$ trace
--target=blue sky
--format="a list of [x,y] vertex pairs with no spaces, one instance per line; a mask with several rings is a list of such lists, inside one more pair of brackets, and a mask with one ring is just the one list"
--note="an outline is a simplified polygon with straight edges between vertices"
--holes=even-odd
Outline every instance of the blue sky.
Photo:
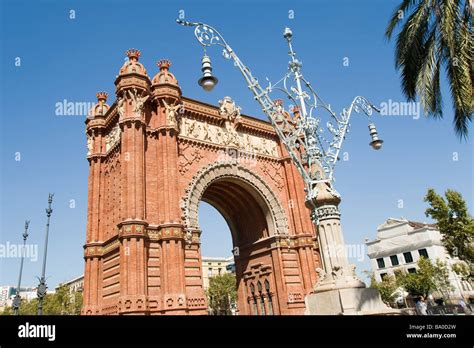
[[[249,92],[240,74],[229,61],[223,59],[218,49],[209,49],[220,83],[211,94],[203,92],[196,82],[199,77],[202,52],[190,29],[175,24],[179,11],[184,10],[186,19],[207,22],[221,31],[240,57],[262,82],[267,77],[276,82],[284,73],[288,62],[287,48],[281,34],[285,26],[293,28],[295,49],[303,63],[303,72],[321,96],[338,112],[349,105],[355,95],[364,95],[376,105],[389,101],[402,102],[398,75],[394,69],[393,42],[387,42],[383,35],[389,16],[399,1],[220,1],[3,1],[1,5],[1,132],[0,141],[1,163],[1,243],[20,243],[25,219],[31,219],[29,243],[38,244],[38,261],[25,261],[23,285],[34,285],[40,272],[46,219],[45,212],[48,192],[55,192],[47,268],[49,288],[83,273],[82,247],[85,237],[88,165],[86,155],[84,116],[56,116],[55,105],[65,99],[74,102],[94,102],[96,91],[104,90],[109,93],[109,105],[113,102],[115,77],[124,60],[126,49],[133,47],[142,50],[141,60],[151,77],[157,72],[156,61],[168,57],[173,63],[171,70],[178,78],[184,95],[213,104],[226,95],[232,96],[244,113],[263,118],[263,114]],[[473,198],[472,140],[460,141],[453,131],[451,102],[444,82],[444,120],[416,119],[410,116],[381,116],[374,119],[385,147],[377,152],[370,149],[367,122],[359,115],[353,115],[352,128],[342,150],[349,153],[349,160],[338,162],[335,186],[343,198],[341,206],[343,228],[347,244],[362,244],[365,237],[374,239],[376,227],[389,217],[401,217],[421,221],[430,221],[423,215],[426,208],[423,197],[430,186],[440,192],[450,188],[461,191],[472,210]],[[204,256],[228,256],[232,247],[230,233],[223,218],[210,206],[202,204],[200,212]],[[2,258],[0,262],[0,285],[16,284],[19,264],[19,258]],[[370,267],[366,258],[361,262],[350,259],[357,264],[359,272]],[[75,19],[70,18],[71,10],[75,10]],[[17,57],[21,58],[21,65],[16,67]],[[399,208],[399,200],[403,200],[403,208]],[[293,10],[294,20],[288,17]]]

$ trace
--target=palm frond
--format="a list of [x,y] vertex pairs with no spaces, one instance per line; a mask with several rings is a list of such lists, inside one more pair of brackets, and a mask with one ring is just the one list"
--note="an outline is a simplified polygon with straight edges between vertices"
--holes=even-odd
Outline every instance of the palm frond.
[[[451,93],[454,112],[454,127],[457,134],[462,138],[466,138],[474,109],[474,35],[472,25],[474,6],[470,5],[470,0],[403,0],[393,13],[385,32],[387,38],[391,37],[396,26],[404,21],[404,25],[397,37],[395,52],[395,66],[401,75],[401,89],[407,99],[413,101],[419,96],[426,115],[432,117],[442,117],[442,98],[440,84],[440,69],[444,66]],[[405,21],[399,17],[399,11],[406,13],[411,10],[411,14]]]
[[[403,2],[397,7],[393,13],[386,30],[385,32],[385,36],[390,40],[393,33],[393,31],[399,22],[403,20],[404,15],[408,12],[411,6],[415,4],[416,1],[412,0],[403,0]],[[402,14],[402,16],[399,15]]]
[[[453,102],[454,114],[454,125],[456,133],[462,138],[466,138],[468,133],[468,126],[472,120],[473,108],[472,69],[472,29],[470,25],[472,21],[466,11],[462,14],[460,8],[452,9],[450,5],[446,3],[443,9],[450,13],[446,16],[453,16],[457,26],[449,23],[442,23],[450,28],[454,27],[454,31],[453,35],[443,35],[443,39],[446,43],[446,54],[449,59],[446,64],[446,70]],[[446,42],[451,39],[453,42]]]
[[420,100],[426,115],[437,118],[442,116],[442,108],[439,76],[440,64],[440,59],[439,48],[437,44],[437,28],[433,26],[423,47],[424,55],[421,64],[422,64],[417,78],[416,85],[417,94],[420,96]]
[[430,14],[428,6],[431,0],[422,0],[407,20],[402,30],[399,34],[397,38],[396,50],[395,55],[396,59],[395,63],[397,69],[403,64],[405,55],[411,50],[413,45],[419,44],[420,32],[426,30],[427,24]]
[[404,94],[408,100],[415,100],[416,96],[416,84],[418,75],[421,68],[421,64],[424,54],[424,38],[428,29],[429,19],[430,14],[428,7],[430,0],[423,0],[409,18],[397,39],[396,50],[396,68],[401,70],[401,86]]

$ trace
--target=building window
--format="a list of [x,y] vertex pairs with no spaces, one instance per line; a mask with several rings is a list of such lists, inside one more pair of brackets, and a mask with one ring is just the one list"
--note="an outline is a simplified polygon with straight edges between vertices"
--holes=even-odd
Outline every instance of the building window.
[[265,298],[263,294],[261,297],[261,311],[262,315],[266,315],[265,302]]
[[208,277],[212,277],[212,272],[213,274],[212,269],[212,268],[208,268]]
[[380,276],[382,281],[387,277],[387,273],[381,273]]
[[222,269],[220,268],[218,268],[218,275],[222,275],[221,274]]
[[252,315],[257,315],[259,314],[258,312],[257,303],[257,299],[254,295],[253,297],[252,308]]
[[268,300],[268,305],[269,315],[273,315],[273,307],[272,298],[270,290],[270,285],[268,280],[265,280],[265,289],[267,294]]
[[257,303],[257,299],[255,295],[255,288],[253,284],[251,282],[250,287],[250,288],[252,296],[252,314],[254,315],[258,315]]
[[260,281],[258,281],[257,286],[259,293],[260,297],[261,315],[266,315],[265,302],[265,297],[261,290],[263,290],[262,285]]
[[378,258],[377,260],[378,268],[385,268],[385,263],[383,258]]
[[407,272],[408,270],[408,273],[416,273],[416,268],[408,268]]
[[399,263],[398,256],[397,255],[393,255],[391,256],[390,257],[390,258],[392,266],[396,266],[400,264]]
[[405,263],[409,263],[413,262],[413,258],[411,252],[407,252],[403,253],[403,254],[405,261]]
[[419,249],[418,252],[420,256],[420,257],[429,258],[427,250],[425,248],[423,249]]

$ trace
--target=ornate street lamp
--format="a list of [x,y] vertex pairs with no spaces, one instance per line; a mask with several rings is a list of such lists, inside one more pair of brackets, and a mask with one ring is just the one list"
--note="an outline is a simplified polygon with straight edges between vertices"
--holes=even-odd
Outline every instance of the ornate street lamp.
[[52,202],[54,194],[49,194],[48,199],[48,208],[46,208],[47,222],[46,227],[45,246],[44,251],[42,271],[42,275],[39,279],[39,283],[37,291],[38,303],[38,309],[37,314],[42,316],[43,312],[43,302],[47,292],[47,288],[45,276],[46,262],[47,256],[48,238],[49,234],[50,218],[53,211],[51,207]]
[[[283,36],[288,43],[290,60],[286,74],[275,84],[269,82],[267,87],[263,88],[247,66],[243,63],[223,37],[215,28],[203,23],[177,20],[180,25],[194,27],[195,37],[204,48],[215,45],[223,47],[223,57],[234,60],[234,65],[240,70],[254,96],[273,126],[280,140],[284,145],[304,181],[306,194],[305,204],[311,210],[311,219],[318,227],[319,246],[322,259],[323,269],[318,269],[319,278],[314,290],[316,294],[323,293],[326,297],[314,300],[308,299],[311,295],[307,296],[307,313],[350,313],[355,311],[353,304],[341,304],[341,308],[332,310],[313,304],[331,301],[339,303],[340,290],[345,289],[367,290],[364,283],[358,279],[355,273],[355,266],[348,264],[340,222],[339,204],[340,196],[332,186],[334,179],[334,169],[342,144],[350,125],[351,112],[364,113],[369,120],[374,111],[380,111],[365,98],[360,96],[355,97],[349,107],[342,110],[339,116],[317,94],[301,72],[302,62],[298,60],[292,46],[293,33],[290,28],[285,28]],[[379,139],[374,123],[369,123],[372,148],[377,150],[381,148],[383,141]],[[269,96],[273,92],[282,92],[290,101],[293,107],[286,110],[281,99],[274,99]],[[373,309],[378,306],[380,312],[386,311],[379,303],[370,305]],[[366,295],[354,293],[350,299],[361,298]],[[322,115],[327,115],[326,124],[323,123]],[[332,298],[327,297],[333,289]],[[212,69],[209,62],[209,74]],[[205,90],[211,90],[206,88],[200,83]]]
[[21,303],[20,291],[22,274],[24,259],[24,257],[26,242],[28,235],[28,229],[30,221],[26,219],[25,224],[25,229],[23,235],[23,247],[22,251],[20,269],[19,274],[18,285],[16,290],[16,294],[13,301],[12,306],[14,315],[18,315],[19,314],[19,310]]
[[212,75],[212,67],[210,57],[205,54],[202,59],[202,67],[201,69],[203,73],[203,77],[199,79],[198,83],[205,91],[209,91],[213,90],[213,89],[218,82],[218,79]]

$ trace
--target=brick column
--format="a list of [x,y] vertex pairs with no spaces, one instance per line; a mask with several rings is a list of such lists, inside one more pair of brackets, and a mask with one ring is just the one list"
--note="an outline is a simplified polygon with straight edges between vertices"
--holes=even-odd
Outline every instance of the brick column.
[[86,133],[88,140],[88,153],[87,158],[89,162],[88,205],[86,242],[84,246],[85,269],[84,276],[84,296],[82,314],[91,315],[100,314],[99,300],[100,288],[102,285],[102,275],[99,271],[99,267],[101,262],[101,239],[99,231],[100,221],[100,209],[101,203],[100,194],[103,184],[102,170],[104,153],[104,146],[105,114],[109,107],[105,103],[107,96],[104,92],[98,93],[99,101],[91,111],[91,113],[86,121]]
[[148,314],[148,289],[147,262],[148,258],[147,241],[147,230],[148,223],[146,219],[145,174],[146,119],[150,114],[150,81],[143,66],[138,62],[139,52],[135,50],[128,50],[129,60],[121,71],[115,82],[117,89],[116,94],[120,103],[119,122],[121,133],[121,149],[122,211],[123,220],[118,224],[118,237],[120,244],[120,294],[117,305],[119,314]]

